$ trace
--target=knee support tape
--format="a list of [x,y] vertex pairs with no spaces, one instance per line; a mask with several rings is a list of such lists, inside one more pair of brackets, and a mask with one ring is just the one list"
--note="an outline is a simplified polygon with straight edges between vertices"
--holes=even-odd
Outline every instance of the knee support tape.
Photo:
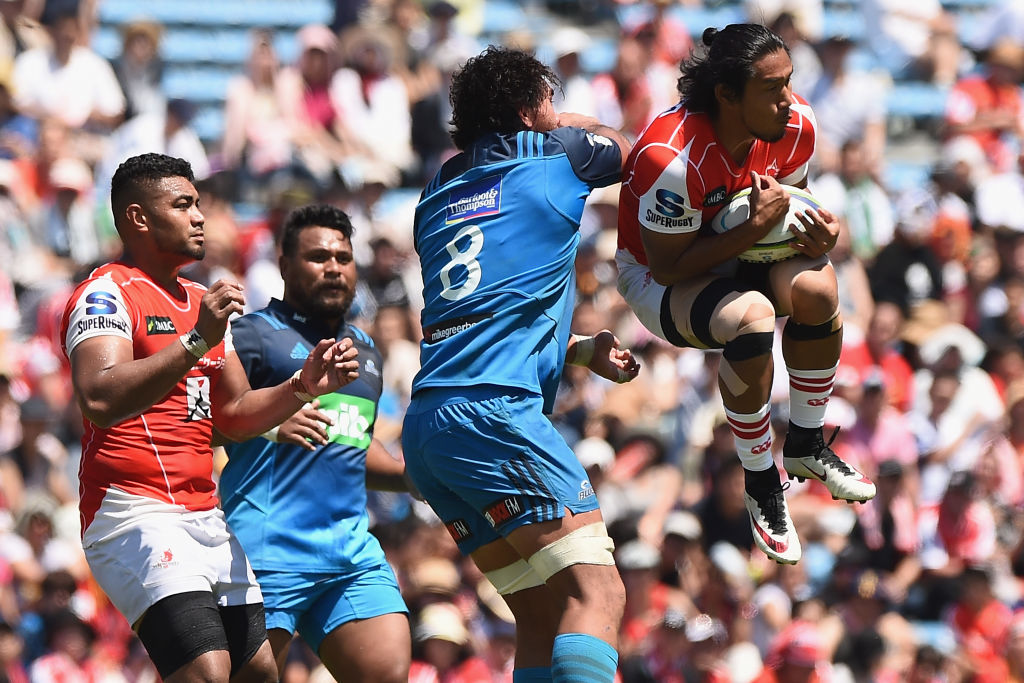
[[528,559],[528,563],[544,581],[563,569],[576,564],[614,565],[614,558],[612,552],[614,545],[603,522],[596,522],[577,529],[538,550]]
[[825,339],[838,333],[842,328],[842,322],[838,310],[830,319],[822,323],[814,325],[808,325],[795,322],[791,317],[784,327],[784,334],[793,340],[798,341],[812,341]]
[[520,559],[501,568],[484,573],[485,577],[492,583],[500,595],[507,595],[544,584],[544,580],[537,573],[530,564],[524,560]]

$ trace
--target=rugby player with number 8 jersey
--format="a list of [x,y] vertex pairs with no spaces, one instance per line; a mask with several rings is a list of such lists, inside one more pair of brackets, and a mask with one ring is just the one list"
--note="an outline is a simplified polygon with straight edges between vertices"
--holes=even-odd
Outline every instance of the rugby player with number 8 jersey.
[[[746,504],[754,543],[779,563],[796,563],[801,557],[801,545],[789,513],[780,474],[771,452],[770,402],[776,317],[789,316],[782,333],[782,353],[789,377],[790,418],[782,462],[790,478],[821,480],[834,498],[861,502],[875,496],[874,484],[833,452],[821,431],[843,340],[837,281],[827,254],[837,243],[839,220],[825,208],[799,211],[792,258],[761,263],[738,258],[765,238],[789,212],[790,197],[783,185],[805,188],[815,141],[815,121],[810,106],[791,90],[793,67],[786,43],[769,29],[757,24],[736,24],[703,32],[703,50],[683,62],[678,87],[681,103],[657,116],[635,143],[625,168],[619,207],[618,288],[643,324],[657,336],[677,346],[722,350],[717,381],[745,474]],[[749,189],[749,217],[725,231],[713,230],[712,220],[738,192]]]
[[581,365],[612,381],[629,381],[640,368],[608,330],[591,337],[569,335],[576,289],[574,267],[584,202],[593,189],[618,182],[629,145],[620,133],[587,116],[555,113],[551,100],[557,79],[551,70],[526,52],[493,47],[471,59],[452,77],[453,141],[462,152],[446,162],[424,190],[416,209],[413,235],[423,281],[421,369],[416,376],[401,438],[409,476],[451,533],[462,553],[470,555],[517,617],[514,681],[582,680],[611,683],[616,673],[617,638],[625,592],[613,562],[612,545],[586,472],[548,418],[565,361]]

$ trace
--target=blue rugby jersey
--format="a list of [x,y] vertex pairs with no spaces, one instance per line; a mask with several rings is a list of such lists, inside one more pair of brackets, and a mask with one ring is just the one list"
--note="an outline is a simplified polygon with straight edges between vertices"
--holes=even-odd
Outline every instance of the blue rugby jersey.
[[492,134],[482,137],[471,148],[448,161],[425,188],[415,212],[414,240],[424,282],[423,339],[421,346],[421,369],[414,379],[413,392],[432,387],[476,386],[484,383],[524,389],[545,396],[545,410],[551,410],[568,342],[575,287],[574,261],[579,240],[578,230],[586,199],[593,188],[612,184],[621,178],[621,152],[611,140],[566,126],[545,134],[526,131],[507,135]]
[[229,457],[219,482],[222,505],[228,521],[239,538],[254,569],[342,573],[377,566],[386,560],[378,542],[368,531],[369,520],[366,511],[365,461],[382,389],[381,358],[370,337],[360,329],[343,323],[340,329],[330,331],[322,323],[302,315],[280,300],[272,300],[268,307],[244,316],[232,323],[234,347],[253,388],[273,386],[289,378],[302,364],[319,339],[351,337],[359,353],[359,378],[334,393],[319,397],[321,408],[336,420],[328,431],[331,443],[310,452],[298,446],[270,442],[262,438],[226,445]]

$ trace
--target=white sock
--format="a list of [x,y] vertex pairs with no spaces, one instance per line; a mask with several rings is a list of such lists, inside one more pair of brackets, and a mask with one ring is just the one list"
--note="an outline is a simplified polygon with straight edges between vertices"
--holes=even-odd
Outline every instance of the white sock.
[[739,458],[744,468],[751,471],[765,471],[773,465],[772,444],[770,428],[770,405],[766,404],[756,413],[748,414],[735,413],[726,408],[725,412],[734,436],[735,443]]
[[818,370],[803,370],[786,367],[790,380],[790,421],[797,426],[808,428],[819,428],[824,426],[826,408],[833,386],[838,362],[834,367]]

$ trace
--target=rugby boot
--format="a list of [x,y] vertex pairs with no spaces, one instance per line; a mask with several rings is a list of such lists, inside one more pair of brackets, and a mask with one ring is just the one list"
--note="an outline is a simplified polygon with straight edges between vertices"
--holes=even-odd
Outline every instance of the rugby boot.
[[744,500],[748,513],[755,543],[768,557],[781,564],[795,564],[800,558],[802,553],[799,539],[792,521],[783,492],[789,487],[789,483],[781,483],[778,468],[774,464],[765,472],[755,472],[745,469],[745,487]]
[[801,481],[812,479],[822,482],[835,500],[843,500],[851,503],[868,501],[876,495],[876,488],[871,480],[838,457],[830,447],[840,429],[835,429],[827,443],[823,440],[823,428],[804,428],[794,425],[791,421],[783,450],[783,464],[789,478]]

